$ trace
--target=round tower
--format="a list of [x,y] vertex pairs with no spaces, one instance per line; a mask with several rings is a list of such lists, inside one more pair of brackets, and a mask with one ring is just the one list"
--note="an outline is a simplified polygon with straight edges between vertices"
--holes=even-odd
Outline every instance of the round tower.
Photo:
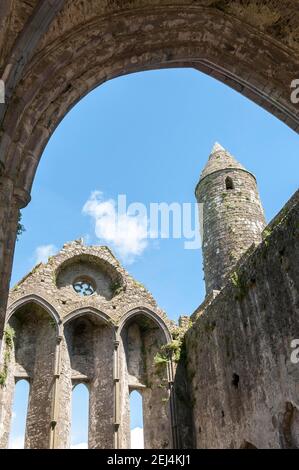
[[223,286],[225,277],[232,269],[241,256],[249,247],[252,243],[261,241],[261,233],[265,225],[265,218],[259,195],[255,176],[247,170],[220,145],[216,143],[213,148],[208,161],[200,176],[195,192],[198,203],[203,203],[202,242],[206,291],[207,295],[213,290],[220,290]]

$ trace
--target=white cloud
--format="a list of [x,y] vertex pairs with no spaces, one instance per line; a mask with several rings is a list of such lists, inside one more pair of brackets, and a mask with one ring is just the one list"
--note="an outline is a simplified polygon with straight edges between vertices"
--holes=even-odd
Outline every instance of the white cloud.
[[40,263],[41,262],[45,263],[47,262],[49,257],[53,255],[57,252],[57,249],[55,245],[51,244],[47,245],[41,245],[36,248],[35,253],[35,260],[36,264]]
[[88,449],[88,444],[85,442],[81,442],[83,443],[74,444],[69,447],[72,449]]
[[143,428],[137,427],[131,430],[131,449],[144,449],[144,441]]
[[17,436],[13,438],[12,438],[9,443],[9,449],[23,449],[24,447],[24,436]]
[[104,200],[102,191],[93,191],[82,209],[83,214],[87,214],[93,218],[95,222],[95,234],[101,241],[110,245],[125,262],[130,263],[134,261],[136,257],[142,254],[148,244],[148,222],[146,216],[137,211],[137,214],[127,213],[118,214],[116,201],[113,199]]

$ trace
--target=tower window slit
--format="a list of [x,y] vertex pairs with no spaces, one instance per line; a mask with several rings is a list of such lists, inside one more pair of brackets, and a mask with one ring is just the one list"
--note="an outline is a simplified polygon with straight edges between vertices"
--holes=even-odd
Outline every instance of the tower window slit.
[[233,190],[234,188],[234,186],[232,178],[228,176],[225,180],[226,190]]

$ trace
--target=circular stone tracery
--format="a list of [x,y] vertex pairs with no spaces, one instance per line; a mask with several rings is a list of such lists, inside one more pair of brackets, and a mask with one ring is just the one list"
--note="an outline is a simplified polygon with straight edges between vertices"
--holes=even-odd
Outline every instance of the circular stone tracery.
[[94,295],[99,296],[107,300],[111,300],[118,292],[118,290],[125,290],[124,281],[118,269],[102,257],[85,253],[68,258],[58,266],[56,273],[56,284],[59,290],[61,289],[66,296],[74,299],[73,295],[79,295],[83,297],[88,297]]
[[73,284],[73,289],[74,287],[75,292],[82,296],[88,296],[92,295],[95,291],[95,287],[91,280],[85,279],[80,279],[82,278],[75,280]]

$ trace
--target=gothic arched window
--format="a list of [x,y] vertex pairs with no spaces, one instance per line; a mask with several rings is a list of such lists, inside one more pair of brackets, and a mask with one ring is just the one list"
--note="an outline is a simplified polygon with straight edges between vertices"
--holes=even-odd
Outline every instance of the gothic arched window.
[[11,449],[24,448],[25,441],[26,425],[28,407],[29,395],[29,390],[30,388],[29,383],[26,379],[18,380],[15,386],[13,407],[12,410],[11,426],[9,438],[9,443],[8,447]]
[[72,407],[71,430],[71,449],[82,448],[88,448],[89,409],[89,391],[87,386],[83,383],[79,383],[74,386],[72,393]]
[[131,443],[130,447],[131,449],[144,448],[144,444],[143,421],[143,405],[142,394],[136,390],[133,390],[130,394],[130,418],[131,440],[130,438]]

